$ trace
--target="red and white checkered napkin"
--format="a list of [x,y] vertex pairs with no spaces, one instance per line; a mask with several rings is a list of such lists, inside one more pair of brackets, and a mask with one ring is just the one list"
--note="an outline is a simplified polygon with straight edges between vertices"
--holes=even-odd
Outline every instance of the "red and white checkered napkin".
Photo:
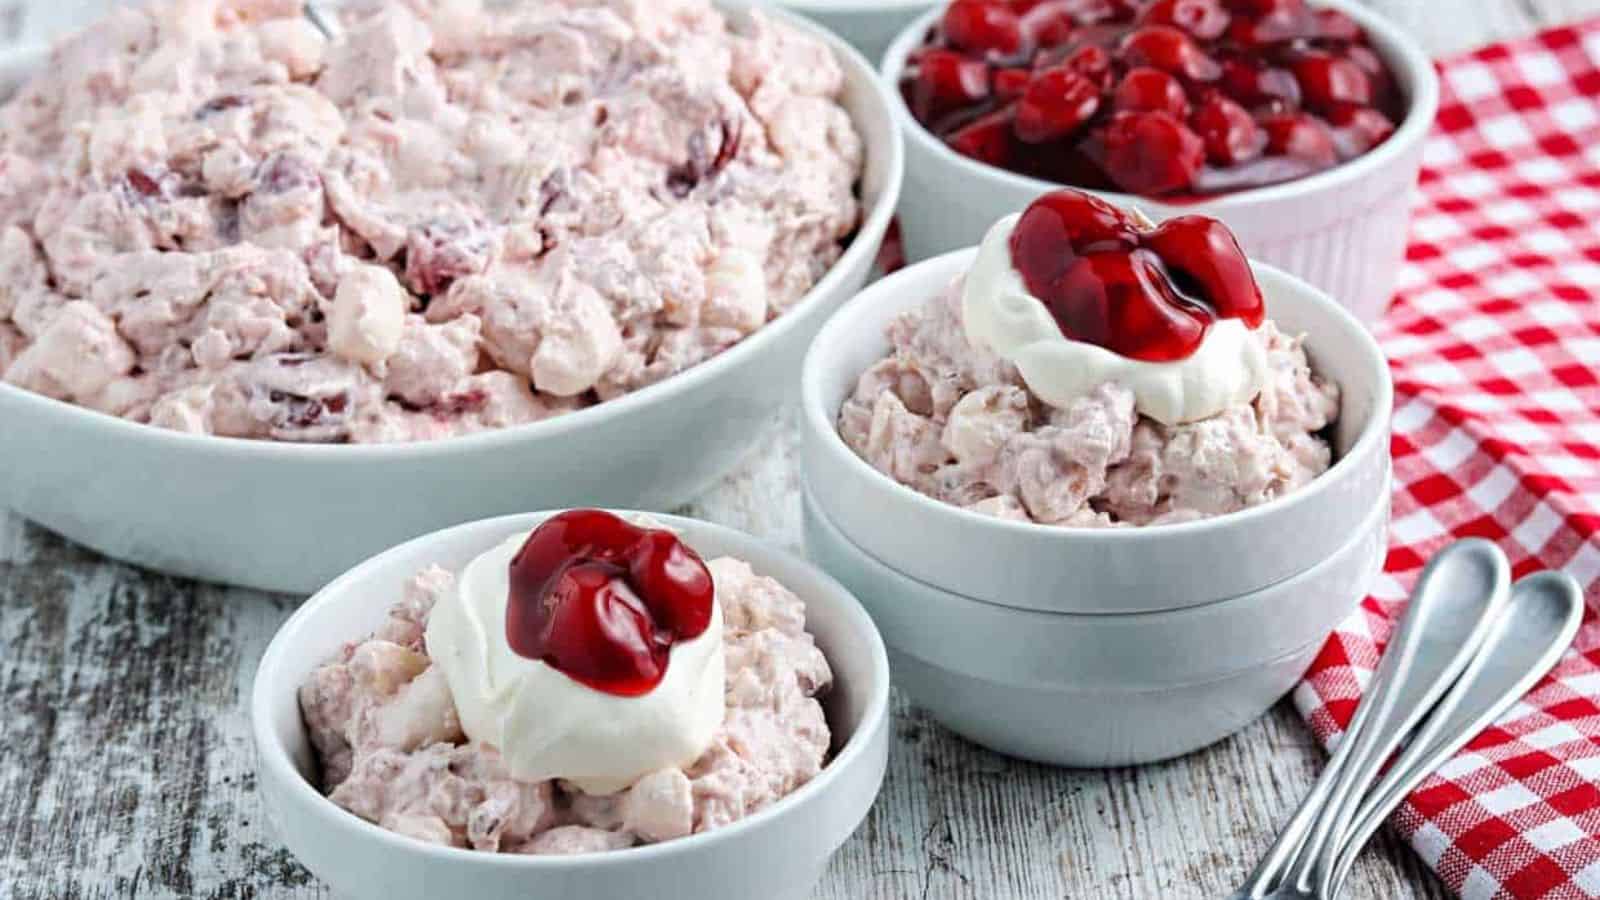
[[1318,737],[1326,743],[1346,725],[1410,587],[1427,558],[1455,537],[1478,536],[1494,540],[1510,555],[1516,576],[1541,568],[1563,568],[1584,584],[1589,611],[1573,652],[1519,705],[1410,797],[1391,822],[1450,887],[1469,900],[1600,897],[1600,285],[1600,19],[1519,42],[1495,46],[1441,64],[1444,94],[1436,132],[1427,146],[1419,203],[1399,297],[1378,334],[1391,360],[1397,390],[1393,443],[1396,489],[1389,556],[1374,593],[1326,646],[1294,699]]

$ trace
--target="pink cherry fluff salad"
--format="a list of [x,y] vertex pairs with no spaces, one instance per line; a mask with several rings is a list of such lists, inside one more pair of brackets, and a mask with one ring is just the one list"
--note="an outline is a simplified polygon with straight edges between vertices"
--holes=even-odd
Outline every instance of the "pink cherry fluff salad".
[[[815,778],[827,761],[832,736],[819,699],[834,682],[829,663],[806,630],[805,603],[782,584],[730,556],[703,561],[666,530],[638,527],[600,511],[578,510],[552,517],[528,535],[516,535],[453,573],[435,565],[415,575],[374,633],[353,641],[311,674],[298,690],[302,716],[320,764],[320,785],[334,804],[386,829],[430,843],[491,852],[544,855],[596,852],[664,841],[721,827],[775,803]],[[655,655],[653,627],[675,632]],[[530,590],[537,590],[542,611],[529,618]]]
[[1216,219],[1183,215],[1157,226],[1081,191],[1063,190],[1046,195],[991,228],[969,270],[926,304],[900,315],[888,328],[889,353],[862,373],[839,413],[838,430],[846,445],[885,475],[935,499],[1004,519],[1064,526],[1099,527],[1172,524],[1234,512],[1294,492],[1328,469],[1333,457],[1326,431],[1339,415],[1340,388],[1312,371],[1301,337],[1283,333],[1270,318],[1271,306],[1231,233]]
[[489,9],[475,0],[343,3],[339,40],[327,41],[293,0],[166,0],[120,7],[54,49],[49,63],[0,108],[0,377],[10,384],[134,421],[200,434],[307,442],[388,442],[437,438],[540,420],[649,386],[727,349],[797,303],[834,261],[857,224],[863,145],[840,101],[844,75],[828,46],[757,13],[736,29],[706,0],[538,0]]

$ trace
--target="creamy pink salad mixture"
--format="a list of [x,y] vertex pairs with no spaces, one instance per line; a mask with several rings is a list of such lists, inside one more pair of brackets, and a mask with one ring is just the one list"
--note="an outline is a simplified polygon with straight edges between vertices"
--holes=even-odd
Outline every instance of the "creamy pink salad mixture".
[[737,31],[705,0],[532,0],[486,11],[477,0],[352,3],[339,41],[327,42],[292,0],[169,0],[120,9],[58,47],[45,68],[0,109],[0,371],[8,383],[125,418],[188,432],[292,441],[373,442],[436,438],[539,420],[650,385],[726,349],[796,303],[834,261],[859,220],[854,188],[864,159],[861,141],[839,101],[843,73],[826,45],[757,14]]
[[430,661],[423,636],[434,601],[454,588],[454,576],[437,566],[417,574],[380,629],[313,673],[300,690],[301,711],[322,764],[324,786],[333,802],[383,827],[430,842],[487,851],[538,854],[573,854],[658,842],[722,826],[753,813],[799,788],[821,772],[831,737],[818,697],[832,685],[832,670],[804,626],[804,603],[776,580],[758,575],[741,560],[723,557],[708,562],[723,615],[726,668],[726,716],[711,745],[691,766],[650,772],[620,794],[588,796],[558,781],[526,782],[510,777],[495,747],[466,741],[443,672]]
[[1300,338],[1283,335],[1270,320],[1255,333],[1266,347],[1272,375],[1269,387],[1250,402],[1197,422],[1168,426],[1136,413],[1133,392],[1111,382],[1064,408],[1048,407],[1029,391],[1014,366],[969,341],[961,325],[961,281],[957,282],[922,308],[902,315],[890,327],[891,354],[864,372],[840,414],[839,434],[866,461],[896,480],[934,498],[1004,519],[1083,527],[1176,523],[1223,514],[1265,502],[1303,486],[1330,467],[1332,449],[1320,434],[1339,414],[1339,388],[1311,372]]

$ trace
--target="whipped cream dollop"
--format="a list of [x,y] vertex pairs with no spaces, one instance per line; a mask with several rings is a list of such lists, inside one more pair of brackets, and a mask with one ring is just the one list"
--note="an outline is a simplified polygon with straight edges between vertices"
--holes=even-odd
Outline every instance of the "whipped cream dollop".
[[1066,337],[1042,300],[1032,295],[1013,263],[1010,244],[1020,213],[1000,219],[987,233],[965,283],[961,302],[963,327],[969,339],[1014,364],[1031,391],[1051,406],[1065,407],[1107,381],[1123,385],[1134,393],[1137,411],[1168,426],[1201,420],[1253,399],[1268,385],[1270,374],[1266,350],[1254,332],[1238,319],[1220,319],[1211,324],[1198,349],[1186,359],[1168,362],[1150,362],[1127,358],[1100,346]]
[[722,610],[714,596],[710,625],[696,638],[673,645],[665,676],[653,690],[640,696],[618,696],[585,685],[541,661],[514,653],[506,637],[506,614],[510,591],[510,562],[529,536],[522,532],[473,560],[461,573],[455,589],[439,599],[431,614],[426,633],[427,652],[444,672],[464,732],[470,739],[497,747],[513,777],[527,781],[560,778],[587,794],[611,794],[626,788],[645,775],[663,768],[688,766],[706,750],[724,716],[725,669]]

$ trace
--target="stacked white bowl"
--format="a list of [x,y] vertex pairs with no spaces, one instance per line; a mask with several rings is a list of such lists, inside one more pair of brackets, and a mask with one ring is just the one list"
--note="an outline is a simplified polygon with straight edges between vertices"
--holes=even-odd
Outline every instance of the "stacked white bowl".
[[[1317,5],[1342,11],[1359,23],[1391,70],[1406,101],[1406,116],[1392,137],[1360,158],[1306,178],[1174,205],[1125,194],[1097,192],[1120,206],[1140,205],[1156,220],[1190,212],[1212,216],[1226,222],[1250,257],[1276,265],[1316,285],[1370,324],[1383,314],[1393,293],[1402,261],[1424,144],[1438,110],[1438,78],[1429,58],[1407,33],[1354,0],[1316,0]],[[960,155],[920,125],[896,88],[890,91],[891,109],[906,139],[906,184],[899,212],[907,259],[917,260],[977,243],[989,224],[1061,185],[1007,171]],[[906,26],[882,57],[881,72],[887,86],[897,86],[911,53],[923,43],[941,12],[936,9]]]
[[1387,439],[1393,391],[1383,354],[1360,322],[1321,291],[1268,265],[1255,265],[1270,316],[1288,333],[1304,333],[1313,369],[1341,386],[1341,411],[1331,435],[1336,461],[1324,475],[1287,496],[1237,513],[1183,524],[1117,529],[1066,528],[1000,520],[936,501],[894,481],[854,454],[835,430],[840,406],[866,368],[889,352],[885,328],[897,315],[927,302],[969,266],[975,252],[967,249],[922,262],[871,286],[830,318],[811,348],[802,373],[806,548],[872,613],[888,646],[896,684],[943,725],[987,747],[1023,758],[1074,766],[1138,764],[1179,755],[1218,740],[1256,718],[1295,685],[1335,626],[1355,609],[1383,563],[1388,517],[1390,468]]

